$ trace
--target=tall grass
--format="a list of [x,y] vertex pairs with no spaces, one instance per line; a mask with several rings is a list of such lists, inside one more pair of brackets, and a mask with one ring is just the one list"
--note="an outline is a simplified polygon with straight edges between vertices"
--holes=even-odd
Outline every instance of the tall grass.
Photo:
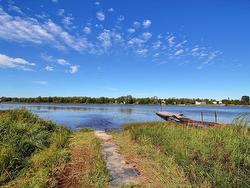
[[250,187],[250,130],[244,123],[244,126],[239,125],[239,121],[233,126],[222,126],[199,129],[185,126],[181,126],[171,123],[160,122],[150,123],[141,123],[125,126],[125,130],[131,134],[132,139],[142,144],[148,143],[160,149],[161,152],[169,157],[172,157],[178,166],[182,168],[186,176],[191,184],[196,187]]
[[[68,152],[65,147],[67,143],[70,133],[70,131],[57,125],[50,121],[45,121],[28,111],[23,109],[19,109],[17,110],[6,111],[0,113],[0,185],[10,182],[9,186],[30,186],[32,187],[37,186],[42,187],[48,184],[49,177],[57,165],[60,161],[67,160]],[[9,182],[14,179],[16,181]]]

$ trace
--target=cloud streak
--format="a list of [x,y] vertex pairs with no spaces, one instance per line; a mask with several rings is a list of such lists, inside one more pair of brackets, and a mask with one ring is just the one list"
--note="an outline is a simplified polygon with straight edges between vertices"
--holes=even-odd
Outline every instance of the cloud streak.
[[[96,13],[95,18],[91,19],[86,23],[81,26],[77,26],[73,24],[74,17],[70,14],[65,14],[65,9],[59,9],[57,14],[61,19],[61,25],[49,18],[38,19],[24,15],[20,11],[20,16],[13,16],[0,8],[0,39],[11,41],[18,43],[29,43],[39,45],[49,45],[60,50],[68,50],[68,49],[82,53],[97,55],[108,54],[117,54],[118,52],[130,55],[137,55],[144,58],[146,57],[153,62],[160,62],[160,63],[168,61],[180,61],[188,59],[191,61],[198,62],[204,66],[212,63],[221,53],[217,50],[203,46],[198,46],[184,39],[181,39],[174,34],[169,32],[165,34],[161,33],[153,33],[148,30],[152,26],[152,22],[150,19],[146,19],[137,21],[132,21],[127,27],[123,25],[124,16],[117,17],[114,13],[108,15],[115,15],[116,24],[107,26],[105,13],[114,11],[113,7],[104,11],[100,11],[100,4],[98,4],[99,9]],[[45,55],[42,58],[48,62],[70,67],[70,72],[74,73],[78,72],[79,67],[78,65],[74,65],[63,59],[57,59],[51,56]],[[76,32],[70,30],[75,28]],[[46,70],[50,71],[48,67]],[[19,7],[11,9],[17,9]]]
[[31,68],[36,65],[35,64],[28,61],[22,58],[11,57],[3,54],[0,54],[0,68],[11,68],[18,69],[26,71],[30,71],[34,69]]
[[96,18],[100,21],[104,21],[105,20],[105,16],[103,12],[99,11],[101,12],[97,12],[96,14]]
[[22,43],[27,42],[25,43],[45,44],[49,44],[57,48],[62,50],[68,48],[66,47],[79,51],[89,48],[91,46],[85,38],[78,38],[70,34],[61,27],[49,19],[44,22],[39,22],[36,18],[26,17],[12,16],[7,13],[0,7],[0,38],[6,40],[10,41],[14,41],[18,43]]

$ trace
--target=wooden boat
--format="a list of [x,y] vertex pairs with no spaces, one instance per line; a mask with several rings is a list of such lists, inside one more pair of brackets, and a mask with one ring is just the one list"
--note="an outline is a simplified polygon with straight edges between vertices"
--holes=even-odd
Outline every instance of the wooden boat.
[[169,112],[156,112],[156,116],[157,115],[163,119],[167,121],[179,123],[184,124],[189,126],[204,127],[220,125],[222,125],[222,124],[214,122],[209,122],[193,120],[189,118],[187,118],[182,114],[175,113]]

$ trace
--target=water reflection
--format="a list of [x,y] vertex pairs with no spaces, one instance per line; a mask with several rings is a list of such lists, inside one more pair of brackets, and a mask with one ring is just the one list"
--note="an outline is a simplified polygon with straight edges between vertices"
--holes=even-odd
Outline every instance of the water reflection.
[[124,114],[131,115],[133,111],[133,109],[131,108],[122,108],[120,109],[119,109],[121,113],[126,113]]

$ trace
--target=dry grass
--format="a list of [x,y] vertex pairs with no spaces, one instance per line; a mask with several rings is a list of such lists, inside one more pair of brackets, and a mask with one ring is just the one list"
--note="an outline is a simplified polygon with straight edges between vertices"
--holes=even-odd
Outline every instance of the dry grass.
[[129,163],[134,165],[138,169],[141,174],[139,178],[139,185],[142,187],[173,187],[173,185],[176,187],[191,187],[191,186],[184,174],[181,168],[174,162],[173,158],[168,157],[161,153],[158,149],[154,147],[150,144],[145,142],[144,144],[139,144],[132,140],[129,132],[125,131],[124,132],[112,133],[115,143],[120,146],[121,152]]
[[105,187],[109,179],[106,171],[105,164],[101,157],[100,147],[100,143],[98,139],[94,136],[93,132],[88,132],[78,131],[80,132],[75,132],[73,136],[70,141],[70,149],[71,157],[70,161],[66,164],[62,170],[57,173],[56,182],[55,187],[59,188],[61,187],[65,188],[70,187]]

